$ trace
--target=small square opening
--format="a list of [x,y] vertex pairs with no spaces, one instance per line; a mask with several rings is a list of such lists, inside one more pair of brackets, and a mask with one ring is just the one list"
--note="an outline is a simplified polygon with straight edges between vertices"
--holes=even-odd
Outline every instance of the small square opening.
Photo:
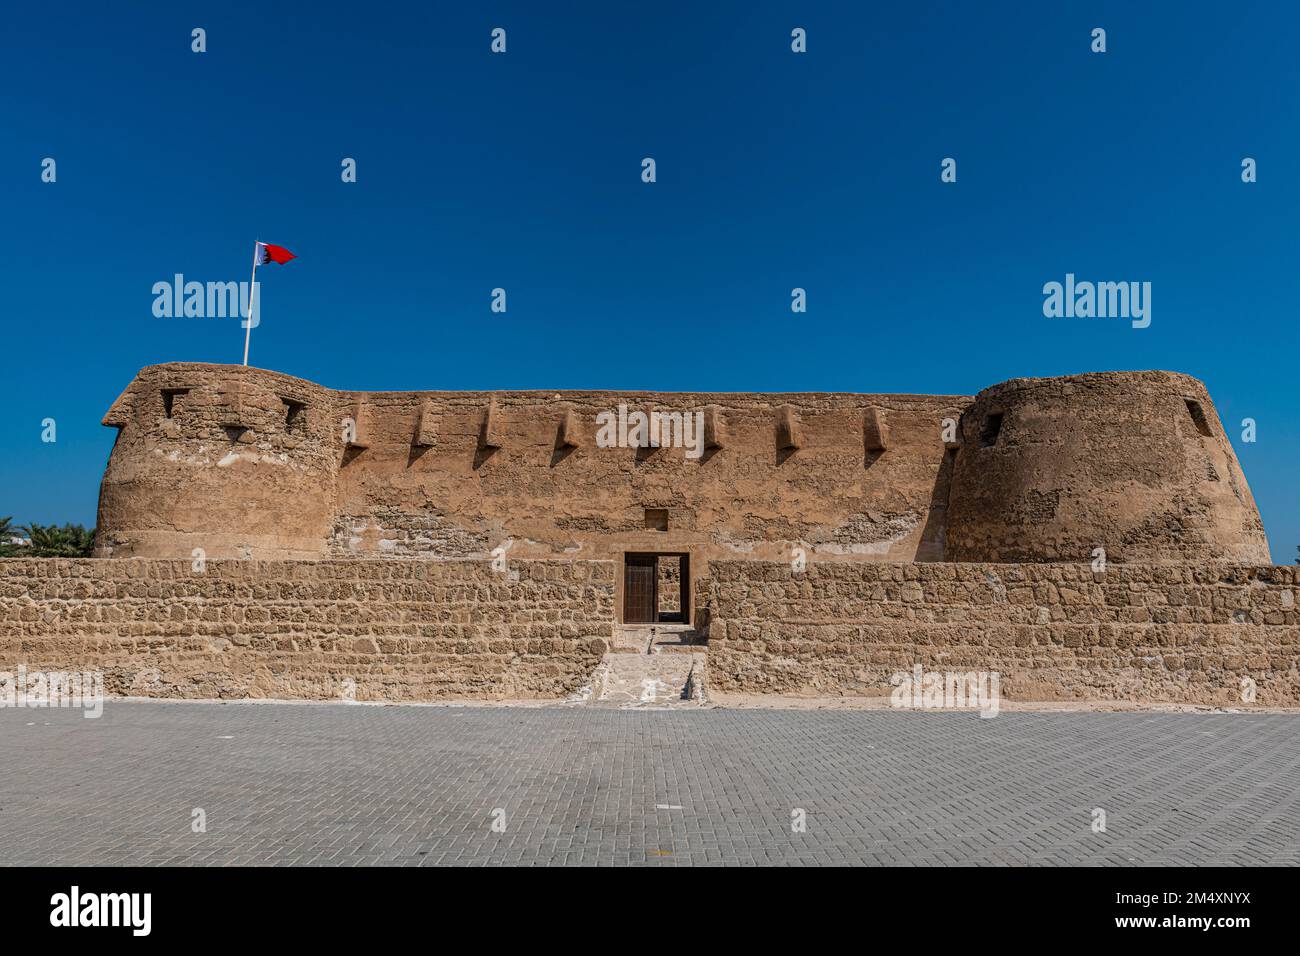
[[164,416],[169,419],[173,417],[173,413],[175,406],[175,399],[179,396],[183,396],[190,391],[186,388],[176,388],[172,389],[163,389],[161,393],[162,397]]
[[981,447],[991,447],[995,445],[998,439],[1003,419],[1003,413],[991,413],[985,419],[979,438]]
[[645,530],[664,532],[668,531],[669,521],[668,509],[645,509],[644,526]]
[[280,398],[285,408],[285,426],[288,433],[296,435],[306,435],[306,404],[290,399]]

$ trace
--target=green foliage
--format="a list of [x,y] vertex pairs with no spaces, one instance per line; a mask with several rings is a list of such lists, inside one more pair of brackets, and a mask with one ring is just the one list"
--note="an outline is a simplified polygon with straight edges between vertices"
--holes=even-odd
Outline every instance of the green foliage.
[[82,525],[65,524],[61,527],[54,525],[45,526],[34,523],[26,526],[25,529],[31,542],[31,546],[21,548],[19,553],[24,556],[39,557],[89,557],[93,550],[95,529],[86,530]]
[[21,529],[12,525],[12,517],[0,517],[0,558],[21,556],[27,549],[23,546],[10,543],[10,539],[18,535]]

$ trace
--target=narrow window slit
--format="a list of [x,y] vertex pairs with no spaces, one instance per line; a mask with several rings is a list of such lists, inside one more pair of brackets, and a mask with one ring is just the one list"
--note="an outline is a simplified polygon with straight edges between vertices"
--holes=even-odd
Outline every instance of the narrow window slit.
[[1185,403],[1188,411],[1198,432],[1203,436],[1210,437],[1212,434],[1209,424],[1201,404],[1197,401],[1193,399],[1185,399]]

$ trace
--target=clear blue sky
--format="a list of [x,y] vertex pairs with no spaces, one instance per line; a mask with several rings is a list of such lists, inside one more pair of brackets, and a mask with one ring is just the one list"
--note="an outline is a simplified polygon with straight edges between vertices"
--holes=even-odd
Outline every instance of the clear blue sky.
[[[98,421],[140,366],[172,360],[239,362],[243,342],[237,319],[154,318],[152,286],[178,273],[202,281],[245,280],[254,237],[290,247],[300,259],[264,270],[263,323],[253,333],[252,363],[344,389],[620,388],[970,393],[1006,378],[1147,367],[1184,371],[1207,381],[1261,507],[1276,561],[1291,562],[1300,539],[1296,382],[1297,200],[1300,189],[1300,13],[1294,3],[1037,3],[267,4],[161,3],[10,5],[0,46],[0,260],[4,263],[7,411],[0,419],[0,512],[24,521],[94,523],[99,479],[115,434]],[[1152,281],[1152,327],[1137,331],[1121,320],[1044,319],[1041,286],[1070,271],[1085,279]],[[509,313],[489,312],[490,289],[507,288]],[[958,183],[940,183],[940,160],[958,159]],[[790,313],[793,286],[808,289],[808,313]],[[508,53],[488,52],[494,26],[507,29]],[[1255,417],[1259,441],[1242,444],[1238,421]],[[808,30],[808,54],[789,51],[794,26]],[[1089,52],[1091,28],[1108,30],[1105,55]],[[1244,156],[1258,159],[1258,183],[1240,182]],[[340,182],[342,158],[358,160],[358,183]],[[206,28],[208,53],[191,53],[191,28]],[[658,183],[640,182],[644,156],[657,159]],[[40,182],[42,158],[57,159],[57,183]],[[57,419],[57,443],[41,443],[43,418]]]

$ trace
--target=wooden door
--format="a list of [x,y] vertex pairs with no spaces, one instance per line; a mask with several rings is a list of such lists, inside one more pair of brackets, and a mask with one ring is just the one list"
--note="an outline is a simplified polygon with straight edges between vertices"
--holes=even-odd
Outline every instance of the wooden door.
[[653,555],[629,555],[625,555],[624,602],[624,623],[655,623],[657,606],[657,557]]

